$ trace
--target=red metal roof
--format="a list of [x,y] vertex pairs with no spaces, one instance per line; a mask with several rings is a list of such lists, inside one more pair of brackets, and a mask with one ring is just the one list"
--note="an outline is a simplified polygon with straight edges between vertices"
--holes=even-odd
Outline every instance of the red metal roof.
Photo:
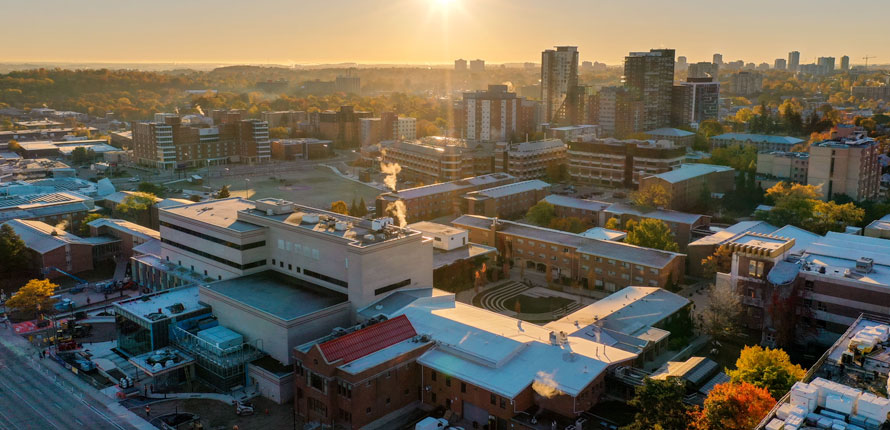
[[326,360],[330,363],[341,361],[340,365],[345,364],[415,336],[416,332],[409,320],[404,314],[392,319],[372,325],[330,341],[325,342],[318,345]]

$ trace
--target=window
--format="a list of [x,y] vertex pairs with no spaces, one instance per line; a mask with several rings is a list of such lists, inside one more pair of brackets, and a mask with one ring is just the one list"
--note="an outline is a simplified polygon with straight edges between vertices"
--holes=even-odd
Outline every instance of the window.
[[451,377],[446,375],[445,380],[445,385],[448,387],[452,386],[451,385]]
[[327,409],[326,405],[322,402],[314,398],[309,397],[307,401],[309,410],[317,413],[324,417],[328,416],[327,415]]
[[305,371],[305,368],[303,367],[301,362],[295,362],[295,374],[298,375],[303,376]]
[[411,279],[407,279],[402,281],[382,287],[375,290],[374,295],[378,295],[400,288],[411,284]]
[[492,405],[496,405],[497,403],[497,398],[495,394],[490,394],[490,402]]
[[819,301],[817,301],[817,309],[820,311],[826,311],[827,309],[826,303]]
[[325,387],[325,382],[323,378],[319,375],[313,372],[309,372],[309,385],[313,388],[324,393],[326,392]]
[[501,409],[505,409],[505,407],[506,403],[505,398],[500,398],[500,400],[499,405]]
[[288,270],[291,271],[293,270],[293,268],[292,264],[288,264]]
[[308,269],[304,269],[303,273],[308,276],[336,285],[346,288],[348,288],[348,282],[344,281],[325,275],[312,271]]
[[749,263],[749,270],[748,275],[752,277],[762,278],[764,270],[764,262],[760,261],[750,260]]
[[437,375],[436,371],[431,371],[431,381],[436,381],[437,379]]
[[284,262],[282,261],[280,261],[279,264],[281,268],[284,268]]
[[435,392],[432,392],[431,395],[431,403],[436,404],[437,402],[437,397]]
[[461,393],[466,393],[466,383],[462,382],[461,383]]
[[279,249],[283,250],[285,249],[284,240],[282,239],[278,239],[277,244]]
[[339,382],[338,383],[338,394],[342,396],[347,398],[351,398],[351,394],[352,388],[351,384],[346,383],[346,382],[341,381]]
[[366,414],[371,414],[371,409],[372,408],[368,407],[366,409]]
[[805,291],[813,291],[814,289],[814,281],[810,280],[806,280],[805,283],[804,287]]

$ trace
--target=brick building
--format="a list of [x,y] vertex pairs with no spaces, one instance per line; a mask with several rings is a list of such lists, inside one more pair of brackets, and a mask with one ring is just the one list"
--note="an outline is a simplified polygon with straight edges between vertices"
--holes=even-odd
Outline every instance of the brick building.
[[639,186],[643,177],[669,171],[681,165],[686,156],[686,149],[667,141],[621,140],[606,138],[587,141],[570,142],[568,150],[568,171],[573,180],[577,182],[632,188]]
[[[75,235],[40,221],[21,220],[15,219],[5,223],[13,228],[30,252],[32,258],[31,267],[36,270],[41,270],[52,267],[60,269],[69,273],[78,273],[93,269],[93,244]],[[49,271],[45,275],[50,278],[59,276],[59,272]]]
[[511,175],[502,173],[490,174],[466,178],[454,181],[440,183],[385,193],[378,196],[376,200],[376,212],[378,216],[384,216],[387,207],[400,200],[406,207],[408,221],[413,222],[432,219],[446,215],[456,215],[460,213],[459,204],[461,196],[470,192],[514,183],[518,180]]
[[504,172],[514,176],[521,180],[538,179],[546,177],[548,173],[548,168],[555,165],[565,165],[567,161],[567,145],[558,139],[548,139],[538,141],[517,143],[497,142],[495,150],[494,161],[495,165],[494,170],[498,172]]
[[381,142],[384,163],[398,163],[401,167],[400,178],[415,180],[424,183],[431,183],[451,181],[473,176],[483,175],[494,171],[494,143],[474,143],[462,139],[436,136],[429,136],[417,140]]
[[354,106],[348,105],[340,106],[340,111],[327,110],[319,114],[319,134],[323,139],[333,141],[336,147],[356,148],[360,146],[360,118],[371,118],[373,113],[364,111],[355,111]]
[[529,180],[471,192],[464,195],[460,198],[460,213],[496,217],[513,217],[522,216],[534,205],[550,193],[550,184],[540,180]]
[[641,192],[651,187],[661,187],[668,192],[670,203],[670,208],[676,210],[684,210],[691,207],[707,194],[706,198],[710,198],[712,193],[724,193],[730,191],[734,188],[735,170],[726,166],[703,164],[683,164],[674,170],[666,172],[643,177],[640,180],[639,185]]

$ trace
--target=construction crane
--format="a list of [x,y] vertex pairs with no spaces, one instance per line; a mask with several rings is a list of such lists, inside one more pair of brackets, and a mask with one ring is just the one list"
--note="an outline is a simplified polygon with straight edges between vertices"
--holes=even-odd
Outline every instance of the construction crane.
[[866,72],[868,68],[868,63],[869,59],[873,59],[878,57],[872,56],[867,56],[869,55],[862,57],[865,61],[865,68]]

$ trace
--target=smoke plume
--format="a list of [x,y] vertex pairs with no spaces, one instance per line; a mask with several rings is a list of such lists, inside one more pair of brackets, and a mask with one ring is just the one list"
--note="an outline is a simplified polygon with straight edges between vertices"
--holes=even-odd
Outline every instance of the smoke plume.
[[69,224],[67,220],[62,220],[62,221],[58,223],[54,228],[60,231],[64,231],[67,230]]
[[[396,191],[397,180],[397,176],[401,170],[401,166],[397,163],[388,163],[381,161],[380,168],[381,171],[385,176],[383,180],[384,184],[392,191]],[[382,155],[381,160],[385,157],[385,151],[382,151]]]
[[532,386],[533,390],[539,395],[546,398],[551,398],[563,393],[557,388],[559,386],[553,378],[554,373],[547,373],[543,371],[538,371]]
[[406,207],[403,201],[399,200],[388,204],[386,208],[386,212],[392,214],[397,220],[400,227],[404,227],[407,225],[406,218]]

